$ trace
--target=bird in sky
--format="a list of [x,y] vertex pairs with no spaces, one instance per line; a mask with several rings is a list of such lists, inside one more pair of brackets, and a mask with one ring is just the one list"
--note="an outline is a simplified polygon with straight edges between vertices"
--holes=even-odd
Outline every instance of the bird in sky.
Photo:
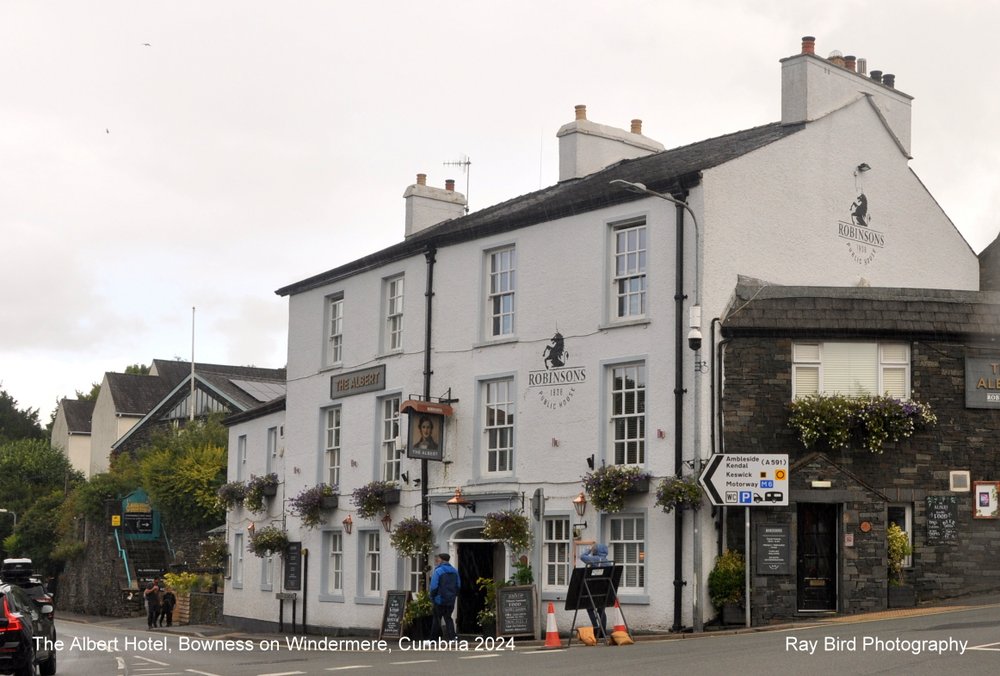
[[151,44],[147,42],[146,42],[142,44],[144,45],[142,46],[151,47]]

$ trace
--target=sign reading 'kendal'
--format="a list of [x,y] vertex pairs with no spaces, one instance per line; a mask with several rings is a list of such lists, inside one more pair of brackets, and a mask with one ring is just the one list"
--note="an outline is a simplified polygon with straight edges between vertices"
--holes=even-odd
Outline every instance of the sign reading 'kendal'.
[[385,364],[369,368],[331,376],[330,393],[330,398],[335,399],[362,393],[381,390],[385,390]]

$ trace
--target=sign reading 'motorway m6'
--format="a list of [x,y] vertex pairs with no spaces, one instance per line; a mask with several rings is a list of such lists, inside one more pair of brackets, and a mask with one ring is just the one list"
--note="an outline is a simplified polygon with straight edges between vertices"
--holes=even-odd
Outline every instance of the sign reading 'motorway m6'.
[[711,457],[698,480],[714,505],[723,506],[757,507],[766,506],[787,506],[789,489],[788,454],[716,454]]

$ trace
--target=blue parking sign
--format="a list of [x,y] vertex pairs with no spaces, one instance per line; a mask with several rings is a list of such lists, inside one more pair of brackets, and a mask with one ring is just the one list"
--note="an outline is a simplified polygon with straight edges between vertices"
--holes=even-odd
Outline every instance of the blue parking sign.
[[739,504],[747,504],[751,503],[752,499],[752,495],[750,491],[739,491]]

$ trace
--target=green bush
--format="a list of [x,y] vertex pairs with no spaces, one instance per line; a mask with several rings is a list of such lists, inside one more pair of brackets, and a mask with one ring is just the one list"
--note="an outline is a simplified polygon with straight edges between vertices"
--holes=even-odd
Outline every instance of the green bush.
[[727,550],[717,558],[716,563],[709,575],[708,581],[709,595],[712,603],[720,612],[727,603],[734,603],[742,605],[744,601],[745,575],[745,562],[743,556],[734,550]]

